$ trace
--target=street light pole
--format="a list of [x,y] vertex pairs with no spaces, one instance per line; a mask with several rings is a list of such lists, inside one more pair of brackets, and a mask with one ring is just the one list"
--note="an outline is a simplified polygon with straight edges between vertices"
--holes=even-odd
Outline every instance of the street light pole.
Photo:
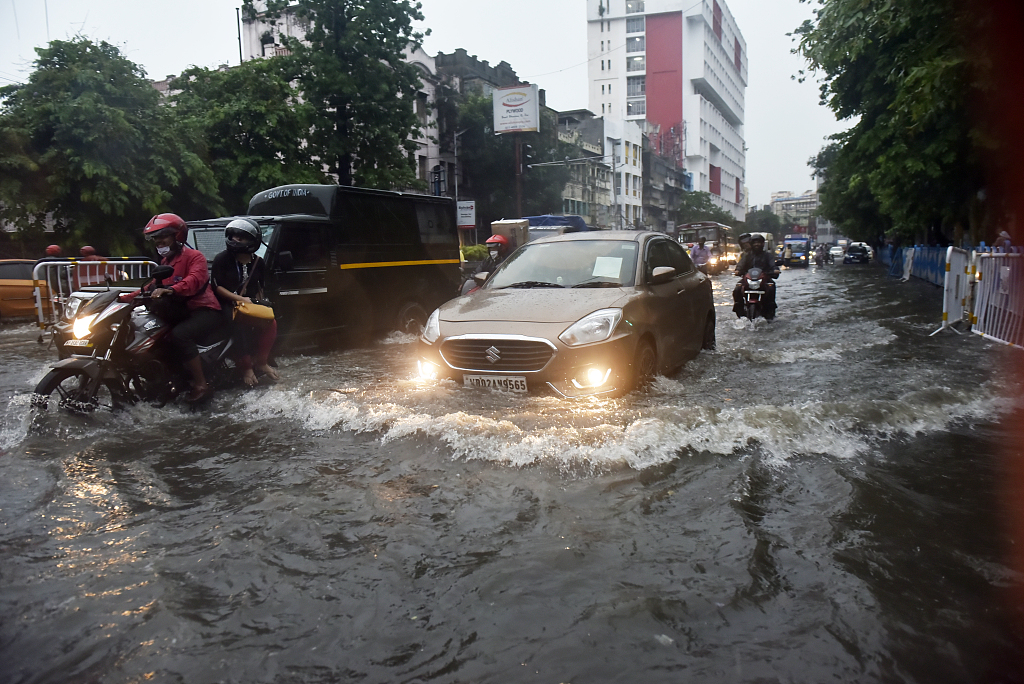
[[470,129],[465,129],[462,131],[453,134],[454,146],[454,180],[455,198],[457,202],[459,198],[458,189],[458,141],[460,136]]

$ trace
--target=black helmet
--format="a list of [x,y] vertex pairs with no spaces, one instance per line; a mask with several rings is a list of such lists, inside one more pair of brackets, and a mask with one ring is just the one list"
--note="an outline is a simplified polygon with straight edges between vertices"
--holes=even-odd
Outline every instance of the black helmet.
[[262,244],[262,232],[256,221],[248,218],[236,218],[225,227],[225,243],[228,251],[236,253],[255,253]]
[[765,243],[765,238],[763,235],[759,234],[755,234],[750,237],[751,245],[752,243],[758,241],[762,243],[762,244]]
[[751,234],[749,233],[744,233],[739,236],[738,241],[741,245],[745,242],[750,242],[751,238]]

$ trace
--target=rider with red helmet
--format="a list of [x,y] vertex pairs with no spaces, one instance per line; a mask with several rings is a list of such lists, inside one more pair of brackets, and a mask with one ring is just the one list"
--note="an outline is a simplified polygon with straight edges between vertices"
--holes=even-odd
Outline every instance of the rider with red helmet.
[[492,273],[507,257],[510,251],[510,242],[504,235],[496,234],[488,238],[485,243],[488,249],[488,258],[482,263],[480,271],[483,272]]
[[[177,319],[168,321],[174,325],[170,338],[177,355],[190,377],[191,391],[187,398],[191,402],[198,402],[208,397],[212,390],[205,378],[198,352],[197,343],[206,341],[223,330],[221,306],[211,287],[205,255],[186,245],[188,227],[177,214],[165,213],[153,217],[144,228],[145,238],[154,243],[161,258],[161,264],[171,266],[174,270],[173,275],[151,293],[154,299],[175,296],[184,301],[184,309],[168,316]],[[134,297],[139,291],[126,296]]]

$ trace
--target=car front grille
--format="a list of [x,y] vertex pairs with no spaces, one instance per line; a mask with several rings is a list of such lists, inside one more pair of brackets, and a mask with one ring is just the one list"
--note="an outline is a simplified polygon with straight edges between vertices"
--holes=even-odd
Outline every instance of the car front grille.
[[541,370],[555,353],[551,346],[543,341],[522,339],[449,339],[442,344],[440,350],[442,356],[449,365],[457,369],[487,371],[515,371],[524,372]]

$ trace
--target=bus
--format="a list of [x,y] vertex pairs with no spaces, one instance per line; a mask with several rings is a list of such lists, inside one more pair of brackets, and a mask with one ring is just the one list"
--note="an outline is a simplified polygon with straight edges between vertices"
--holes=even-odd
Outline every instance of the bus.
[[688,249],[695,245],[700,237],[705,237],[706,245],[711,250],[713,263],[709,261],[710,271],[715,272],[720,272],[736,264],[739,257],[739,250],[731,235],[733,229],[729,226],[714,221],[706,221],[678,225],[676,239]]

